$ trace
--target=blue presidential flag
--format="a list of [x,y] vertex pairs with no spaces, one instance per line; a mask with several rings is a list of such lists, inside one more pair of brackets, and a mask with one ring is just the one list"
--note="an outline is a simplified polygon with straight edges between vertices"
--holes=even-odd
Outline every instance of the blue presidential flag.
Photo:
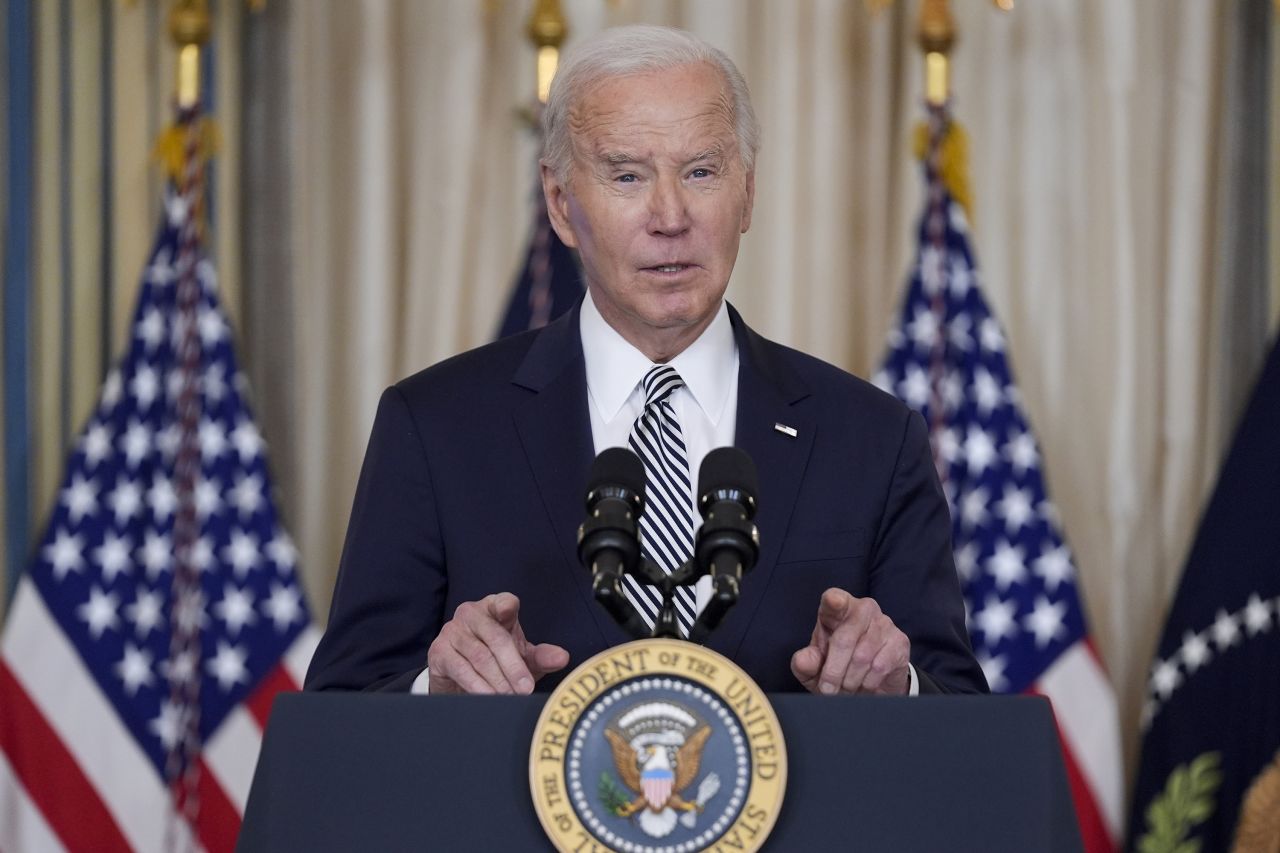
[[1150,672],[1142,717],[1143,739],[1130,823],[1130,849],[1150,853],[1161,851],[1222,850],[1234,849],[1275,850],[1280,843],[1280,347],[1272,351],[1238,431],[1196,536]]

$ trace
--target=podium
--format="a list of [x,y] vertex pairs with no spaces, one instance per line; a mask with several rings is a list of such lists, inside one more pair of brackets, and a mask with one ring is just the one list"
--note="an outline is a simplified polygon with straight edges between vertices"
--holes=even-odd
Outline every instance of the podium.
[[[1037,697],[821,697],[804,694],[774,694],[769,696],[786,737],[788,780],[784,804],[764,850],[937,851],[1075,851],[1082,850],[1050,705]],[[552,851],[533,809],[528,782],[528,755],[533,730],[545,697],[412,696],[401,694],[288,694],[277,698],[266,732],[237,848],[242,853],[293,851]]]

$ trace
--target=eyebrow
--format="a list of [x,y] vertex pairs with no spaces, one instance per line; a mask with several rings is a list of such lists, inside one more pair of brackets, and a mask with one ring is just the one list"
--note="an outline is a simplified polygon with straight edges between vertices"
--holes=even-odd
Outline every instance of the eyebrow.
[[[643,158],[633,153],[622,151],[607,151],[598,156],[600,161],[609,165],[620,165],[638,162],[642,162]],[[714,146],[698,152],[685,159],[684,163],[692,163],[697,161],[718,159],[724,157],[724,150],[722,146]]]

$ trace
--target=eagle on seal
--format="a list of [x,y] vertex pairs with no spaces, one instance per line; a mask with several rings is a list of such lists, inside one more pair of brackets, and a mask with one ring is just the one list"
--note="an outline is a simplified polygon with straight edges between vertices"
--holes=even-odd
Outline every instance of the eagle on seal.
[[651,743],[641,747],[633,746],[619,731],[606,729],[616,768],[625,786],[637,796],[616,812],[621,817],[637,816],[643,830],[652,836],[661,837],[670,833],[676,824],[676,812],[702,811],[702,804],[686,800],[679,794],[693,783],[698,773],[704,746],[712,729],[705,723],[694,730],[675,751],[673,765],[669,748],[659,743]]

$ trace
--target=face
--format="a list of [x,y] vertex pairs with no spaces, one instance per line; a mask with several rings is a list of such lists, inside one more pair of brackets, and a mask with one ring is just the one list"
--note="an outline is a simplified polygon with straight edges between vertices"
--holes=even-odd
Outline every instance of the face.
[[734,131],[731,93],[719,70],[708,64],[692,64],[668,70],[608,79],[589,90],[568,116],[574,159],[563,184],[548,166],[543,166],[543,181],[552,223],[562,240],[579,251],[588,287],[601,314],[621,335],[656,362],[668,360],[697,338],[717,313],[737,255],[740,237],[750,226],[755,176],[743,168]]

